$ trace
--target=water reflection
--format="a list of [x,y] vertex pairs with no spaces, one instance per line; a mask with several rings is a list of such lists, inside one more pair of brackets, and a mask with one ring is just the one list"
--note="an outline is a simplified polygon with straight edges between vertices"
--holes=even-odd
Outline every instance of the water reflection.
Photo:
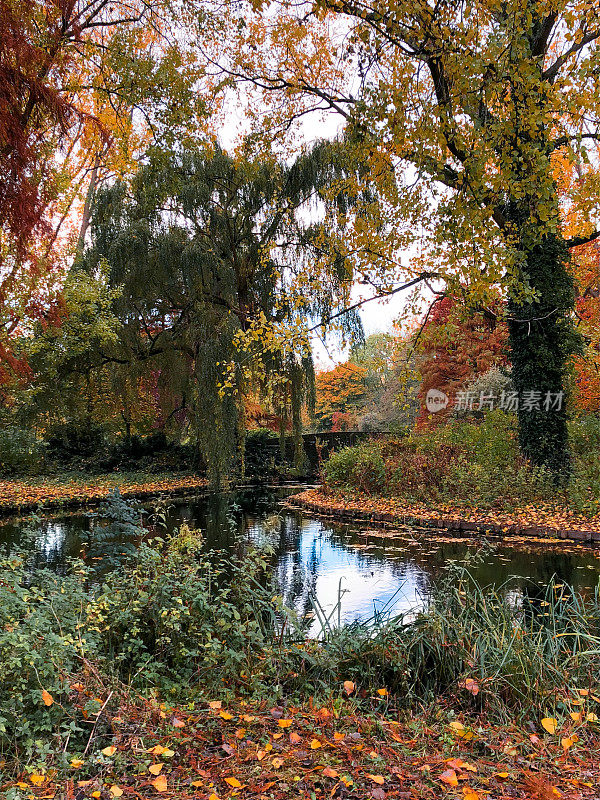
[[[173,503],[167,512],[167,530],[152,527],[151,509],[147,509],[146,522],[150,527],[148,535],[167,535],[183,522],[202,531],[204,546],[208,549],[225,550],[235,558],[237,550],[245,542],[271,545],[274,552],[271,563],[274,580],[285,604],[303,617],[314,612],[313,597],[324,614],[335,624],[367,619],[376,614],[391,614],[410,610],[421,605],[433,578],[448,564],[469,562],[469,568],[480,585],[506,585],[533,606],[543,602],[545,587],[553,577],[585,594],[593,592],[600,575],[600,555],[590,547],[562,542],[555,548],[523,541],[515,547],[497,544],[487,550],[477,538],[443,536],[431,530],[406,529],[395,531],[370,530],[364,526],[335,525],[299,512],[282,509],[280,501],[285,493],[279,490],[215,494]],[[92,526],[93,518],[83,513],[57,518],[47,517],[40,520],[7,522],[0,526],[0,545],[6,551],[24,541],[32,549],[34,565],[64,571],[68,558],[78,556]],[[315,618],[312,624],[314,631],[319,623]]]
[[421,603],[429,582],[429,576],[423,569],[409,560],[404,561],[388,559],[361,552],[318,520],[301,515],[285,514],[281,521],[281,533],[274,571],[277,585],[287,606],[293,608],[302,616],[314,614],[314,597],[317,601],[317,616],[312,627],[318,626],[320,612],[332,625],[410,610]]

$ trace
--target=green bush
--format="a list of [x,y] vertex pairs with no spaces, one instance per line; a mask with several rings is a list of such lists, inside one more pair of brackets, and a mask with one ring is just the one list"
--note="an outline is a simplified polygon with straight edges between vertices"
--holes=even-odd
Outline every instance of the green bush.
[[0,475],[31,474],[38,472],[43,463],[45,450],[44,446],[31,431],[10,425],[0,429]]
[[[187,695],[194,684],[214,692],[223,688],[223,680],[240,681],[251,688],[276,685],[275,660],[263,658],[274,640],[277,609],[266,573],[269,551],[241,550],[235,564],[216,553],[204,553],[201,536],[183,526],[179,534],[166,541],[139,544],[135,555],[129,554],[128,569],[115,569],[102,580],[79,560],[72,563],[70,573],[64,577],[44,570],[33,570],[24,555],[12,555],[0,560],[0,752],[34,751],[37,739],[68,738],[75,753],[86,734],[69,685],[88,663],[114,687],[116,681],[139,688]],[[42,692],[49,692],[55,702],[45,705]]]
[[[69,702],[69,676],[81,669],[82,659],[95,653],[97,638],[94,632],[80,627],[86,620],[85,608],[88,598],[84,588],[86,575],[81,565],[69,576],[61,576],[42,570],[32,572],[25,557],[15,555],[0,561],[0,751],[10,750],[18,746],[30,753],[36,748],[36,741],[41,737],[73,735],[74,744],[82,733]],[[55,702],[48,707],[43,700],[44,690],[50,694]]]
[[327,484],[336,487],[349,487],[368,494],[384,494],[386,489],[386,474],[384,457],[381,446],[377,442],[367,441],[352,447],[343,448],[333,453],[325,464],[324,473]]
[[409,501],[427,503],[447,502],[484,507],[509,508],[551,498],[556,493],[549,475],[539,468],[533,468],[519,455],[515,419],[500,411],[490,411],[481,422],[454,420],[443,427],[413,431],[409,437],[371,440],[333,454],[324,467],[325,485],[347,492],[358,491],[365,494],[405,498]]

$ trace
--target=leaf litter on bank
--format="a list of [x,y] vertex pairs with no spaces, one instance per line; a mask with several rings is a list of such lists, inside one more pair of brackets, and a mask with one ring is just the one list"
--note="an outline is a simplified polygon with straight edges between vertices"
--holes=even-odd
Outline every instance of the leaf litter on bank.
[[[595,722],[548,718],[539,723],[539,736],[516,726],[503,727],[487,725],[485,719],[443,722],[438,719],[401,721],[392,713],[382,716],[380,698],[372,698],[373,707],[359,706],[345,694],[346,699],[333,698],[327,706],[317,706],[310,700],[300,707],[270,709],[238,699],[227,703],[230,710],[224,719],[218,700],[196,705],[196,709],[169,709],[145,699],[131,700],[112,719],[112,742],[101,749],[104,754],[119,755],[100,766],[93,756],[74,754],[68,774],[56,772],[22,774],[14,785],[29,798],[61,798],[110,800],[115,797],[197,800],[262,797],[266,800],[329,797],[350,800],[397,798],[405,800],[446,797],[467,800],[547,800],[558,796],[575,800],[593,799],[600,781],[600,740]],[[175,729],[172,724],[173,714],[185,724]],[[460,733],[477,730],[470,739]],[[279,726],[281,720],[291,721],[291,726]],[[564,738],[570,738],[569,748],[564,746]]]

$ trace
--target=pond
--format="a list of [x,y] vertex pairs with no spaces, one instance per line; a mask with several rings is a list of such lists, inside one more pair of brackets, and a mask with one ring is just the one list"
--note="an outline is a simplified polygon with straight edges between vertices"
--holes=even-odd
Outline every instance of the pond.
[[[386,615],[421,607],[432,580],[450,563],[466,563],[481,585],[506,584],[514,592],[542,600],[545,585],[554,577],[557,582],[574,586],[582,594],[592,593],[600,578],[600,551],[588,545],[560,542],[554,545],[521,539],[500,542],[475,536],[457,536],[438,531],[404,527],[396,530],[371,528],[366,524],[336,524],[284,506],[285,496],[298,490],[294,489],[256,489],[206,495],[184,500],[170,499],[166,517],[166,532],[171,532],[183,522],[201,531],[205,548],[232,551],[241,538],[259,545],[269,543],[273,549],[272,564],[273,576],[285,604],[310,617],[314,612],[315,601],[331,618],[332,624],[368,619],[377,613]],[[0,522],[0,547],[6,551],[24,541],[28,529],[35,565],[63,571],[70,557],[77,557],[96,518],[93,512]],[[152,508],[147,507],[145,521],[150,525]]]

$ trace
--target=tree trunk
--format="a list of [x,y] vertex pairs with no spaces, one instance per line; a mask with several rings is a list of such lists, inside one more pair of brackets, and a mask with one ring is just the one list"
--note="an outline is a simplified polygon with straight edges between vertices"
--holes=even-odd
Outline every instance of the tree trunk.
[[535,465],[549,469],[557,483],[565,483],[570,476],[566,400],[566,382],[569,358],[577,349],[578,339],[573,327],[572,317],[575,295],[573,281],[567,267],[570,253],[560,235],[548,233],[534,246],[524,253],[524,275],[538,295],[534,302],[521,302],[511,297],[508,306],[508,325],[514,387],[518,395],[518,432],[521,451]]

